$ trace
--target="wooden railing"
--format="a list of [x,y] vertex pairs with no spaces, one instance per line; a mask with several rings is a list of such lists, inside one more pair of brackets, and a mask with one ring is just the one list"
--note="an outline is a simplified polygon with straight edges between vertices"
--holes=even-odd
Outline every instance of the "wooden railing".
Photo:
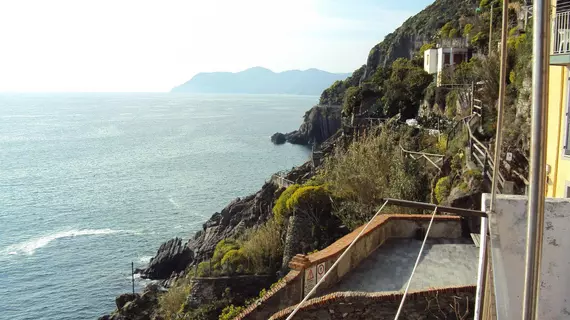
[[[440,171],[441,171],[441,165],[445,156],[440,154],[427,153],[425,152],[412,151],[404,149],[401,144],[399,146],[401,150],[401,152],[409,155],[412,159],[417,160],[423,158],[428,162],[435,167]],[[434,158],[433,160],[431,159]]]
[[[487,178],[491,181],[493,181],[494,167],[494,163],[492,154],[486,146],[474,136],[470,127],[467,122],[467,126],[469,134],[469,149],[471,156],[471,158],[477,166],[481,168],[483,178]],[[498,188],[499,194],[503,190],[506,180],[503,174],[501,173],[499,168],[497,183],[498,181]]]

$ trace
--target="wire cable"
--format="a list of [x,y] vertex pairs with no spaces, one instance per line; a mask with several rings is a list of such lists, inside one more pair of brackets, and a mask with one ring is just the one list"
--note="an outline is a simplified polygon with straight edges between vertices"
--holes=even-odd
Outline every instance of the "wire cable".
[[420,260],[426,242],[433,222],[435,215],[437,211],[437,206],[434,210],[423,241],[417,258],[408,281],[398,309],[395,317],[394,320],[398,320],[399,317],[403,307],[407,294],[415,272]]

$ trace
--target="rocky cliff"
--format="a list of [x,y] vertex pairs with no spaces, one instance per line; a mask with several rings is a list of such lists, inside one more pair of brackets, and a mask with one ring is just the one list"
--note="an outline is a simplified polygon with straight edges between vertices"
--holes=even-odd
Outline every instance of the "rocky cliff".
[[310,145],[318,145],[322,143],[337,132],[341,125],[341,110],[340,106],[326,105],[315,106],[305,113],[303,121],[299,129],[286,134],[278,133],[274,134],[271,139],[273,143],[280,144],[285,142],[285,141],[293,144]]
[[389,34],[379,43],[373,47],[370,51],[365,65],[354,71],[353,75],[342,81],[338,81],[332,84],[329,88],[324,90],[320,99],[320,104],[342,104],[344,97],[344,92],[350,87],[358,86],[371,78],[379,67],[385,67],[399,58],[413,59],[414,55],[423,44],[432,42],[437,35],[442,26],[449,21],[460,19],[464,16],[472,15],[479,2],[475,0],[437,0],[420,12],[407,20],[398,28],[393,32]]

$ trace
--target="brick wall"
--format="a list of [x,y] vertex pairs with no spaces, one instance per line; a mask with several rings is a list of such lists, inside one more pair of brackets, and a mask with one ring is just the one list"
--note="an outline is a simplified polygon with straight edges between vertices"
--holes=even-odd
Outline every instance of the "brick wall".
[[[397,311],[403,294],[351,292],[338,292],[307,301],[295,315],[295,319],[313,320],[360,319],[393,319]],[[473,319],[475,286],[462,287],[428,290],[408,293],[406,300],[399,319],[414,319]],[[273,320],[285,319],[294,310],[293,306],[276,313],[268,319]]]
[[[289,266],[292,270],[284,279],[257,302],[249,307],[235,319],[266,320],[272,314],[289,306],[299,303],[302,299],[313,287],[322,274],[330,269],[334,263],[360,232],[363,225],[321,251],[308,255],[297,255],[292,258]],[[323,294],[351,270],[357,267],[359,263],[386,241],[390,238],[411,238],[417,236],[419,229],[427,229],[431,215],[416,215],[396,214],[394,215],[381,215],[375,218],[347,255],[341,260],[337,266],[319,287],[317,294]],[[461,238],[461,218],[453,216],[436,216],[430,232],[430,238]]]

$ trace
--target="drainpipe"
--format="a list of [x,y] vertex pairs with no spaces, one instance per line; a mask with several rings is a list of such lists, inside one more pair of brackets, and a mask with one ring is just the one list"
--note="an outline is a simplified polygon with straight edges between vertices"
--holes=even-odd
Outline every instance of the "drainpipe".
[[541,261],[544,223],[545,180],[546,152],[545,153],[547,120],[546,116],[548,107],[548,85],[550,33],[550,12],[549,1],[543,0],[534,0],[533,39],[532,96],[530,165],[528,209],[528,224],[526,245],[525,269],[522,314],[522,320],[534,320],[538,318],[538,307],[540,280],[540,265]]

